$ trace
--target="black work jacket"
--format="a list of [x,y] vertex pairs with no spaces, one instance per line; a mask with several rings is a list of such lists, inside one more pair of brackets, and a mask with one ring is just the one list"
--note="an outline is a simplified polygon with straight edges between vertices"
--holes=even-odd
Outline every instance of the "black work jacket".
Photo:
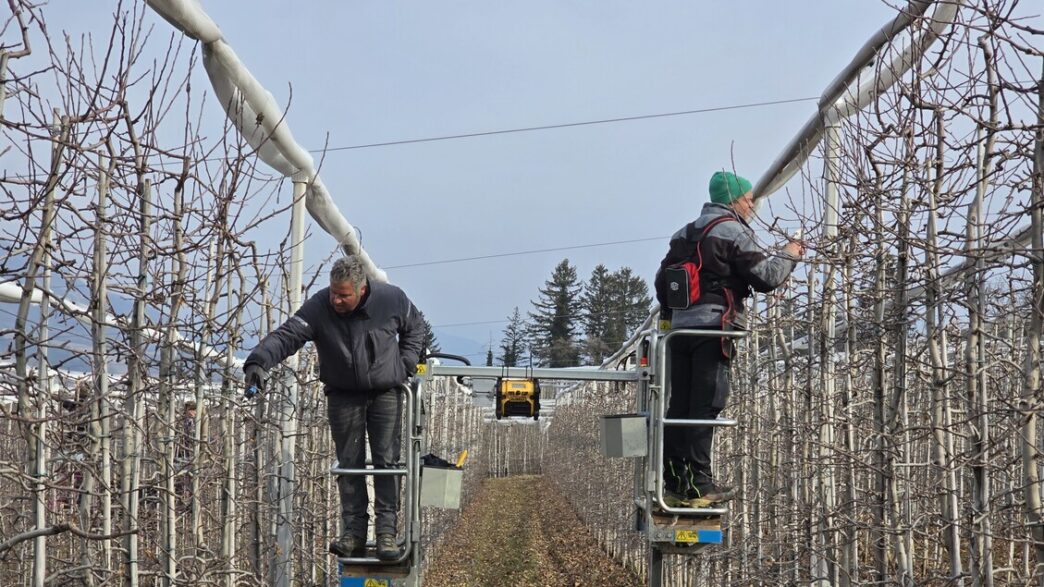
[[244,362],[269,369],[297,351],[308,341],[314,342],[318,353],[320,379],[330,391],[348,391],[388,389],[399,385],[415,372],[423,344],[424,330],[421,314],[400,288],[389,284],[370,282],[367,294],[355,310],[347,314],[338,314],[330,303],[328,286],[311,296],[289,320],[263,338]]

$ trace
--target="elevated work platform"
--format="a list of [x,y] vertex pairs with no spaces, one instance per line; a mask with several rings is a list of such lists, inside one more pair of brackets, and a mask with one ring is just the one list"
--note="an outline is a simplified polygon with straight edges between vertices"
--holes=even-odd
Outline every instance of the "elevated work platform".
[[663,586],[663,556],[668,555],[694,555],[709,546],[723,544],[723,524],[728,514],[728,503],[667,504],[663,471],[665,428],[711,428],[736,426],[738,421],[730,419],[679,419],[666,417],[670,400],[670,342],[689,337],[738,338],[745,336],[745,332],[713,330],[663,330],[652,328],[642,333],[638,347],[637,400],[634,414],[609,416],[603,419],[603,454],[608,457],[640,457],[635,466],[634,494],[636,529],[645,535],[648,545],[647,586],[655,587]]
[[703,516],[695,517],[654,513],[651,516],[651,525],[647,530],[648,540],[657,548],[666,554],[695,554],[707,546],[722,544],[722,518],[718,516]]
[[348,562],[356,559],[338,559],[340,563],[340,578],[339,587],[411,587],[416,584],[411,577],[413,570],[408,562],[404,563],[385,564],[373,563],[354,563]]

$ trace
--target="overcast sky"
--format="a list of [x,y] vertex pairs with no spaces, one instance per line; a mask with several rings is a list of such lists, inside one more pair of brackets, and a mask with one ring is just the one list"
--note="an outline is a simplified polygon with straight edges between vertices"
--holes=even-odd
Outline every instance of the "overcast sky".
[[[668,113],[817,97],[873,32],[896,14],[881,1],[634,2],[570,0],[377,2],[373,1],[241,2],[202,0],[202,4],[255,77],[285,106],[293,90],[287,121],[304,148],[343,147],[412,139]],[[613,270],[626,265],[650,281],[671,233],[696,215],[707,198],[707,181],[714,170],[733,167],[754,182],[815,109],[815,100],[783,104],[433,142],[330,151],[320,173],[345,217],[362,231],[364,247],[429,317],[445,350],[482,358],[490,337],[495,345],[514,306],[526,311],[555,265],[567,256],[585,279],[599,262]],[[53,0],[46,12],[50,30],[107,35],[112,17],[95,1]],[[337,245],[312,222],[305,256],[314,266]],[[571,247],[619,241],[633,242],[453,263],[441,261],[532,250]],[[173,27],[149,12],[155,43],[164,48]],[[781,194],[760,212],[765,223],[787,202]],[[221,133],[219,104],[211,100],[215,123],[208,137]],[[201,64],[193,82],[206,83]]]

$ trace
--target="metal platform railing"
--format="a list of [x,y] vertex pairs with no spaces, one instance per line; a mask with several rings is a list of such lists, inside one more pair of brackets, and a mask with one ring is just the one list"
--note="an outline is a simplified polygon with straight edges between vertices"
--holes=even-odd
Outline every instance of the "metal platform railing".
[[693,329],[678,329],[661,336],[655,333],[651,335],[655,340],[651,361],[658,376],[654,383],[648,386],[649,394],[650,411],[653,415],[649,432],[651,452],[648,461],[648,478],[652,478],[653,503],[662,511],[670,514],[700,516],[719,516],[727,514],[728,507],[712,507],[698,508],[669,506],[664,499],[663,459],[664,449],[664,430],[667,426],[690,427],[733,427],[737,425],[737,421],[733,419],[666,419],[670,389],[670,379],[667,361],[669,345],[672,340],[685,337],[744,338],[748,333],[744,331],[732,331]]
[[[417,391],[413,386],[402,385],[406,400],[405,419],[402,432],[409,435],[405,452],[405,462],[394,468],[375,468],[369,459],[363,468],[341,468],[337,462],[330,468],[330,473],[335,476],[365,476],[369,477],[386,476],[405,477],[405,507],[400,508],[400,515],[404,516],[404,535],[396,537],[400,552],[398,559],[384,560],[374,557],[338,557],[339,562],[346,565],[362,565],[387,566],[400,565],[408,561],[413,562],[413,556],[419,537],[419,463],[421,434],[419,428],[420,403]],[[374,541],[368,541],[366,545],[367,549],[375,547]]]

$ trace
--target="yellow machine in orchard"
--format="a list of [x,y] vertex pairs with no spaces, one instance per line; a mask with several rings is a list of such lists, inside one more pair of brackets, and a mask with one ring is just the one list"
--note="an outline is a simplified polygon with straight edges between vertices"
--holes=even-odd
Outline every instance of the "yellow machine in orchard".
[[535,420],[539,418],[540,400],[540,390],[539,381],[534,378],[512,378],[502,377],[497,379],[495,390],[495,417],[499,419],[506,417],[531,417]]

